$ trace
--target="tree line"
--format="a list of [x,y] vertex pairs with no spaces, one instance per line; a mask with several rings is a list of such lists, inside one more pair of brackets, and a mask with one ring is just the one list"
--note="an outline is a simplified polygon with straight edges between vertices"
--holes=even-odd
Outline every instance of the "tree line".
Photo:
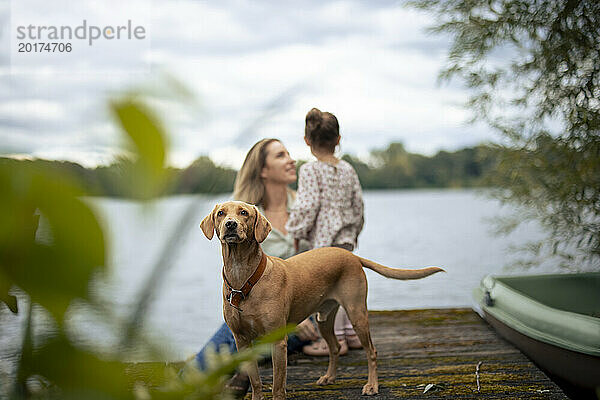
[[[451,152],[441,151],[431,157],[407,152],[402,143],[395,142],[382,149],[372,150],[368,164],[355,156],[347,154],[341,157],[355,168],[364,189],[387,189],[469,187],[485,186],[489,183],[488,172],[492,170],[496,159],[494,147],[481,145]],[[27,163],[44,170],[56,170],[67,174],[77,180],[87,193],[97,196],[120,197],[124,198],[135,197],[130,189],[140,182],[133,182],[136,176],[136,163],[129,158],[119,158],[109,165],[104,165],[93,168],[86,168],[75,162],[37,159],[31,160],[21,160],[2,158],[1,163]],[[233,185],[237,171],[231,168],[219,166],[206,156],[201,156],[186,168],[181,169],[170,167],[167,171],[166,185],[163,191],[164,195],[225,193],[233,191]],[[299,168],[305,161],[298,161]]]
[[435,0],[410,0],[408,4],[429,14],[435,21],[429,30],[451,40],[445,65],[439,78],[462,84],[468,88],[470,96],[466,105],[473,111],[473,120],[483,122],[503,136],[504,142],[498,153],[498,167],[494,174],[495,196],[502,201],[516,206],[520,210],[505,225],[506,232],[512,231],[524,221],[537,221],[548,233],[548,238],[531,247],[536,257],[560,256],[568,268],[585,264],[594,269],[600,269],[600,59],[600,2],[564,0],[543,1]]

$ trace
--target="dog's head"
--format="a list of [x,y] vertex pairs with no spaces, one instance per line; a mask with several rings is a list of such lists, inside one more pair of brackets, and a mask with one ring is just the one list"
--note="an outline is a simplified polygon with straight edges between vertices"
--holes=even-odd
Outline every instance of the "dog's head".
[[217,204],[211,213],[203,219],[200,226],[206,237],[210,240],[216,231],[218,237],[221,242],[229,244],[255,240],[259,243],[263,242],[271,230],[271,225],[267,219],[259,212],[256,206],[238,201],[232,201],[220,204]]

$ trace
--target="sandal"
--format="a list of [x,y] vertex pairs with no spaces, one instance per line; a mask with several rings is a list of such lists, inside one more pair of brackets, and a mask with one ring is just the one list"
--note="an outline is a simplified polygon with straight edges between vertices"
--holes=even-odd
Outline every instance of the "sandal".
[[248,391],[250,384],[249,376],[245,373],[237,372],[229,379],[225,385],[224,390],[226,392],[232,397],[236,399],[243,399]]
[[347,344],[350,349],[360,349],[363,347],[357,335],[355,333],[350,335],[346,335],[345,337]]
[[[326,342],[322,337],[320,339],[312,343],[313,344],[305,345],[302,349],[303,353],[310,356],[329,356],[329,351],[328,346]],[[345,339],[339,339],[338,337],[338,341],[341,347],[340,348],[339,355],[345,355],[348,351],[348,346]]]

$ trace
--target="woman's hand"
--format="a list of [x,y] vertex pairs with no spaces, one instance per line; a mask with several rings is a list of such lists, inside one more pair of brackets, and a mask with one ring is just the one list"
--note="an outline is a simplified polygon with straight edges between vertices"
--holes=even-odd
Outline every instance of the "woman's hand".
[[297,325],[296,329],[296,333],[299,339],[303,341],[314,341],[318,339],[319,335],[315,326],[309,319],[305,319]]

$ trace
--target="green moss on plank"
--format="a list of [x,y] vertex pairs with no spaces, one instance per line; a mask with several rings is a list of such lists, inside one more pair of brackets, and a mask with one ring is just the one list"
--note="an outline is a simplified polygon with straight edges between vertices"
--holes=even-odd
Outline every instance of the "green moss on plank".
[[[375,399],[402,398],[460,399],[464,398],[485,399],[513,399],[517,398],[538,399],[564,399],[568,398],[541,371],[519,352],[495,334],[479,316],[469,309],[443,309],[437,310],[381,311],[370,312],[371,333],[378,352],[378,367],[380,394]],[[316,386],[317,379],[327,370],[328,357],[308,357],[301,355],[289,356],[287,387],[288,399],[366,399],[360,394],[367,379],[367,365],[365,351],[354,350],[339,359],[338,378],[334,384],[326,386]],[[272,370],[270,365],[264,365],[261,369],[265,398],[271,399]],[[161,381],[152,368],[145,372],[138,366],[134,376],[142,376],[147,373],[151,381]],[[476,392],[475,366],[480,362],[480,393]],[[424,386],[430,383],[436,384],[433,389],[423,394]]]

